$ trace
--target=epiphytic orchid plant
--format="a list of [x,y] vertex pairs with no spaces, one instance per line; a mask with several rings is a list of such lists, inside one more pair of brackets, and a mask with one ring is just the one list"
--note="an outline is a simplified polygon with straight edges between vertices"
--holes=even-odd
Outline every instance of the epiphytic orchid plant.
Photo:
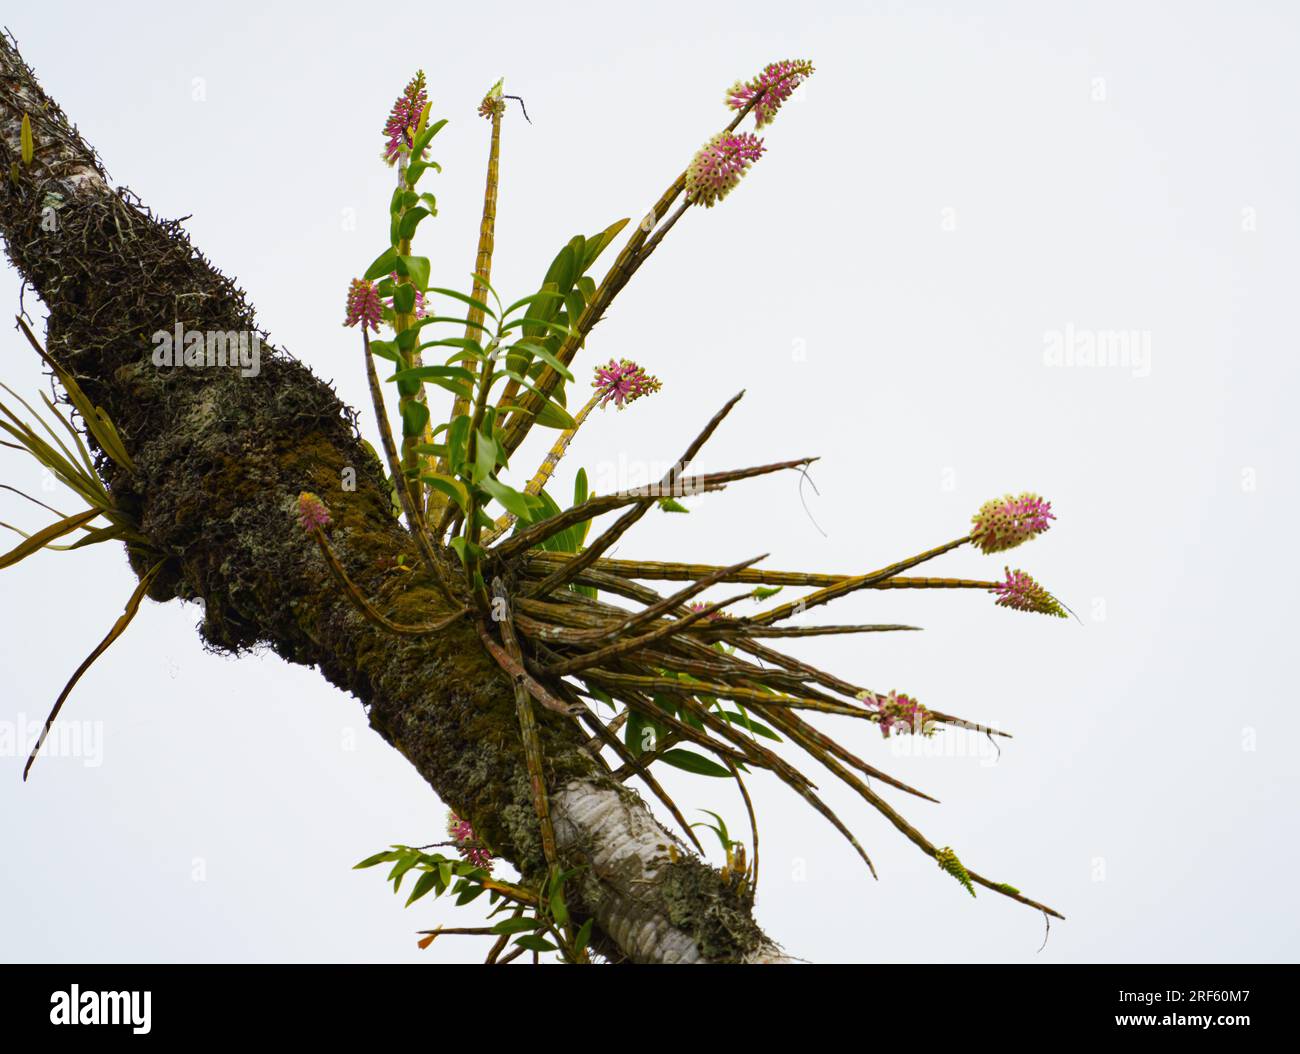
[[[935,734],[946,727],[1005,733],[922,705],[907,694],[867,689],[772,648],[770,639],[911,629],[900,625],[789,625],[793,617],[863,589],[979,589],[1013,610],[1064,617],[1062,604],[1024,571],[1007,568],[1003,579],[990,581],[910,576],[908,571],[962,546],[1003,553],[1045,532],[1054,518],[1049,502],[1029,493],[992,500],[976,511],[971,529],[954,540],[861,575],[763,570],[754,557],[728,567],[612,559],[606,553],[654,506],[685,512],[677,497],[708,492],[763,474],[806,467],[810,457],[726,472],[686,475],[688,466],[741,397],[729,399],[657,486],[592,495],[580,470],[572,505],[562,509],[545,488],[576,434],[597,409],[613,404],[620,410],[660,389],[660,383],[635,362],[612,358],[595,368],[593,390],[575,414],[569,410],[575,358],[618,294],[688,210],[718,206],[763,156],[765,141],[739,126],[750,116],[764,129],[813,69],[807,61],[775,62],[725,94],[733,119],[701,148],[631,233],[599,283],[589,273],[629,222],[625,219],[563,245],[535,291],[507,304],[492,285],[500,140],[510,98],[498,81],[478,109],[491,128],[480,234],[468,292],[431,284],[429,259],[413,252],[414,237],[438,209],[421,182],[439,166],[428,155],[444,120],[432,121],[423,72],[409,82],[384,125],[384,159],[396,172],[386,247],[348,290],[345,325],[358,329],[395,500],[427,572],[454,606],[453,614],[423,625],[396,624],[350,581],[329,545],[330,513],[315,495],[303,493],[297,513],[344,590],[365,615],[395,634],[432,634],[457,619],[473,619],[483,646],[511,679],[548,874],[539,889],[510,884],[492,875],[492,848],[477,840],[471,820],[453,816],[448,831],[452,857],[397,845],[357,866],[389,862],[395,890],[409,871],[418,876],[408,904],[429,892],[453,892],[461,903],[486,890],[507,917],[487,927],[440,932],[481,933],[495,938],[489,961],[556,950],[565,961],[586,961],[590,923],[575,929],[564,906],[562,871],[555,850],[533,707],[539,704],[589,728],[618,779],[641,779],[700,850],[694,827],[709,826],[722,843],[730,880],[752,889],[758,878],[757,823],[743,777],[757,768],[773,773],[837,828],[875,873],[865,849],[788,755],[793,747],[849,786],[973,895],[978,885],[1055,916],[1055,911],[967,868],[951,848],[934,846],[867,782],[868,778],[928,801],[930,796],[888,775],[812,723],[818,714],[876,724],[883,736]],[[721,817],[692,826],[653,773],[660,765],[737,781],[751,826],[751,851],[730,836]],[[511,458],[535,426],[559,432],[547,456],[520,490],[504,479]],[[734,614],[739,601],[767,599],[787,586],[811,592],[753,615]],[[391,433],[379,366],[396,387],[400,440]],[[708,587],[739,583],[743,590],[719,602],[696,600]],[[589,541],[593,519],[614,511],[619,518]],[[655,580],[687,583],[666,596],[645,584]],[[451,397],[445,415],[433,412],[442,391]]]

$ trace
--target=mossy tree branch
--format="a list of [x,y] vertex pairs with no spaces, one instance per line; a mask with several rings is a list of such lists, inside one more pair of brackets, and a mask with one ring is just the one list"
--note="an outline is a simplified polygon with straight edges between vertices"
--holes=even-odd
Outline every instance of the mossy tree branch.
[[[304,365],[266,345],[256,378],[228,368],[158,368],[151,363],[151,334],[181,324],[186,331],[262,333],[241,290],[197,253],[178,223],[155,218],[129,191],[112,188],[98,159],[23,61],[11,39],[0,40],[0,228],[11,263],[48,306],[48,349],[119,428],[136,469],[132,474],[104,458],[100,469],[114,497],[165,560],[148,590],[152,600],[196,599],[205,605],[201,633],[208,645],[231,652],[266,645],[290,662],[317,667],[330,682],[361,699],[374,729],[405,756],[446,802],[529,880],[546,872],[510,681],[481,646],[472,620],[460,618],[434,637],[398,637],[365,618],[342,591],[312,538],[292,528],[291,511],[301,490],[319,494],[332,510],[331,549],[356,589],[399,624],[427,623],[454,611],[416,552],[412,538],[395,518],[384,471],[356,434],[355,417]],[[644,961],[757,961],[781,957],[752,920],[750,894],[678,847],[642,804],[585,747],[586,735],[575,719],[541,709],[536,716],[559,853],[565,866],[587,865],[573,890],[575,915],[595,917],[604,950]],[[20,129],[27,115],[36,145],[30,165],[21,160]],[[388,561],[401,552],[418,571],[396,583]],[[58,194],[57,225],[47,223],[52,194]],[[355,473],[355,491],[341,486],[348,469]]]

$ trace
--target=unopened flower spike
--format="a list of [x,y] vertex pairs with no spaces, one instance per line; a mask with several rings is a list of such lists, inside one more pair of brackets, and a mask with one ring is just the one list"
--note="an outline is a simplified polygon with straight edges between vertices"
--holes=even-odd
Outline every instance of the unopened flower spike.
[[930,736],[934,734],[934,724],[928,711],[912,697],[892,691],[886,697],[867,691],[863,691],[856,697],[878,715],[880,729],[884,738],[889,738],[893,732]]
[[377,288],[374,283],[361,279],[352,279],[347,296],[345,327],[353,327],[359,323],[378,332],[382,315],[382,305]]
[[424,72],[420,70],[407,85],[403,92],[394,103],[383,132],[387,140],[383,158],[391,165],[398,159],[401,147],[411,148],[422,115],[428,103]]
[[968,872],[951,847],[943,847],[935,852],[934,858],[941,869],[954,878],[969,892],[972,897],[976,896],[972,880]]
[[770,64],[754,78],[747,82],[737,81],[727,93],[726,101],[728,106],[737,111],[742,110],[761,92],[761,96],[754,107],[756,127],[761,128],[770,123],[781,106],[801,83],[815,71],[812,63],[806,60],[783,60]]
[[297,502],[297,514],[301,528],[308,533],[329,526],[332,520],[328,509],[320,498],[312,492],[302,491],[299,496]]
[[447,828],[450,839],[456,843],[457,850],[465,860],[474,866],[490,872],[493,865],[492,853],[480,845],[475,844],[478,840],[472,824],[468,821],[460,818],[454,811],[448,811]]
[[993,553],[1012,549],[1046,531],[1055,517],[1051,510],[1051,504],[1035,494],[1026,491],[1017,497],[1009,495],[986,502],[972,519],[971,539],[983,553]]
[[765,148],[762,140],[750,133],[721,132],[708,141],[697,153],[688,167],[686,175],[686,197],[689,202],[711,207],[726,196],[740,181],[751,165],[761,157]]
[[504,113],[506,105],[503,95],[503,77],[493,87],[485,96],[480,105],[478,115],[488,120]]
[[623,359],[617,362],[612,359],[606,365],[596,367],[593,383],[601,407],[613,400],[620,410],[635,400],[660,390],[662,386],[660,381],[631,360]]
[[1059,601],[1032,577],[1023,571],[1005,568],[1006,579],[997,585],[994,591],[997,595],[996,605],[1016,610],[1043,614],[1063,618],[1068,617],[1066,611]]

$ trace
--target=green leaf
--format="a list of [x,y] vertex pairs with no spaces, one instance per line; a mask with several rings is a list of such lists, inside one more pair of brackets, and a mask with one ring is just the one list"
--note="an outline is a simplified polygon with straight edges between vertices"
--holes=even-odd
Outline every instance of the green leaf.
[[485,358],[486,354],[481,344],[477,341],[470,338],[454,337],[452,338],[444,338],[420,345],[420,350],[435,347],[456,347],[471,352],[476,359]]
[[423,483],[451,498],[462,511],[467,511],[469,504],[469,497],[468,490],[461,481],[443,474],[424,474],[419,477]]
[[534,934],[517,937],[514,943],[530,951],[539,952],[545,952],[558,950],[556,946],[543,938]]
[[[510,370],[501,371],[500,375],[516,381],[523,387],[536,394],[541,395],[537,388],[527,377]],[[569,428],[576,427],[576,423],[558,403],[543,397],[543,413],[547,404],[559,411],[569,423],[563,427]],[[558,416],[552,414],[552,419],[559,421]],[[540,424],[542,414],[539,412],[538,419]],[[549,427],[562,427],[557,424]]]
[[370,354],[395,362],[400,362],[401,358],[396,347],[392,342],[376,340],[369,341]]
[[409,164],[406,171],[405,183],[410,187],[414,187],[425,172],[430,169],[440,172],[442,171],[441,166],[436,162],[420,162],[416,161]]
[[408,437],[423,436],[425,428],[428,423],[430,414],[427,406],[411,398],[401,405],[401,414],[403,421],[403,434]]
[[581,269],[582,273],[586,272],[609,244],[613,241],[629,221],[629,218],[624,218],[612,224],[599,234],[586,239],[586,248]]
[[499,449],[494,440],[479,430],[477,434],[474,463],[472,467],[472,474],[476,483],[480,483],[491,476],[496,467]]
[[363,275],[364,280],[374,280],[378,278],[385,277],[392,273],[396,268],[398,256],[395,249],[389,248],[374,261]]
[[471,421],[467,414],[462,414],[452,421],[448,429],[448,444],[450,451],[450,463],[453,469],[459,471],[466,455],[469,432]]
[[415,866],[418,861],[418,853],[408,850],[402,854],[390,873],[389,878],[394,884],[394,893],[398,892],[405,874]]
[[81,527],[100,515],[100,509],[91,509],[65,518],[32,535],[6,554],[0,555],[0,570],[12,566],[41,549],[47,544]]
[[387,862],[398,858],[399,854],[394,851],[390,850],[385,852],[377,853],[354,865],[353,869],[363,869],[373,867],[380,863]]
[[562,885],[557,885],[549,899],[549,905],[552,918],[561,926],[568,925],[569,915],[564,898]]
[[462,318],[443,316],[428,316],[417,321],[416,328],[431,324],[440,323],[453,324],[457,326],[466,326],[477,330],[491,338],[494,332],[483,324]]
[[530,496],[514,489],[502,483],[494,477],[489,477],[482,480],[479,485],[489,496],[496,500],[511,513],[518,517],[526,517],[531,513]]
[[502,314],[502,318],[507,318],[522,306],[534,304],[544,300],[563,301],[563,296],[558,291],[543,289],[537,293],[521,298],[505,309]]
[[722,711],[720,715],[729,722],[740,726],[756,735],[779,742],[781,741],[781,737],[769,728],[754,720],[746,714],[734,711]]
[[472,885],[460,893],[455,902],[457,906],[462,906],[471,902],[479,897],[485,892],[485,888],[480,885]]
[[566,295],[578,274],[577,267],[577,255],[571,241],[560,250],[547,272],[542,284],[542,290],[552,285],[561,296]]
[[439,287],[435,287],[427,290],[427,292],[440,294],[462,302],[483,312],[486,316],[496,319],[497,315],[483,302],[458,291]]
[[584,296],[576,289],[569,293],[565,301],[571,327],[576,328],[586,306]]
[[436,872],[429,871],[422,874],[416,883],[404,906],[408,907],[417,900],[424,896],[433,889],[436,881]]
[[516,349],[525,351],[535,356],[543,361],[566,380],[571,381],[575,378],[572,373],[556,355],[542,344],[530,341],[522,341],[510,347],[512,351]]
[[666,497],[658,500],[658,507],[663,511],[669,513],[690,513],[689,509],[674,499]]
[[471,544],[464,536],[458,536],[451,539],[449,543],[464,565],[468,566],[472,557],[476,556],[481,559],[485,551],[479,546]]
[[462,367],[440,366],[423,366],[400,370],[387,380],[391,381],[425,381],[437,379],[458,380],[470,386],[474,380],[474,374]]
[[[544,427],[565,431],[570,430],[577,427],[577,422],[562,408],[548,400],[535,415],[535,423]],[[511,412],[532,413],[531,408],[519,403],[508,403],[499,408],[504,412]]]
[[664,752],[658,759],[672,766],[694,774],[722,778],[729,778],[731,774],[726,768],[698,754],[678,748],[674,748]]
[[502,920],[492,927],[493,932],[500,934],[515,934],[537,929],[539,921],[534,918],[524,916]]
[[441,119],[427,127],[414,138],[411,149],[411,156],[418,158],[431,141],[447,123],[447,119]]
[[766,600],[780,593],[784,587],[770,587],[758,586],[753,592],[753,598],[758,601]]
[[416,256],[397,256],[397,268],[398,274],[408,277],[412,283],[422,292],[427,291],[430,272],[430,262],[428,258]]
[[413,285],[406,283],[397,286],[394,291],[392,309],[399,314],[411,314],[414,310],[416,291]]

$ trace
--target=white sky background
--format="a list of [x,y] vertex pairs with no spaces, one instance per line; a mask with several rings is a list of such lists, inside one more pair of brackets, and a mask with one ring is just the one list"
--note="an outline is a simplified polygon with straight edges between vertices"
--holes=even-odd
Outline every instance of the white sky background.
[[[1042,917],[986,890],[974,901],[854,795],[824,778],[825,795],[859,834],[881,873],[876,883],[828,825],[773,779],[752,779],[762,821],[759,921],[794,954],[820,961],[1295,961],[1300,938],[1294,903],[1297,716],[1292,662],[1296,437],[1297,11],[1285,3],[768,4],[572,5],[418,5],[420,29],[367,5],[28,4],[4,17],[41,79],[123,183],[163,216],[186,216],[196,245],[247,289],[273,339],[336,384],[345,402],[368,407],[355,333],[340,328],[346,284],[384,247],[391,172],[378,159],[386,109],[417,65],[428,71],[434,115],[452,118],[433,150],[446,172],[425,177],[442,210],[416,241],[442,284],[467,285],[478,221],[488,131],[473,110],[498,75],[528,102],[531,127],[512,109],[505,124],[494,280],[507,297],[530,293],[566,239],[642,213],[726,116],[723,89],[777,58],[810,56],[819,70],[766,134],[769,153],[721,207],[688,213],[592,337],[579,376],[610,356],[636,358],[664,381],[661,395],[588,424],[560,472],[563,497],[579,464],[611,487],[674,457],[730,394],[749,391],[698,463],[708,471],[819,453],[809,522],[793,475],[764,478],[694,502],[691,516],[652,515],[620,545],[620,556],[729,562],[768,551],[774,568],[865,571],[960,535],[986,498],[1030,488],[1049,497],[1059,518],[1049,534],[1003,559],[963,550],[927,567],[928,574],[998,578],[1005,561],[1034,573],[1079,612],[1082,626],[1000,610],[984,593],[860,593],[808,620],[919,622],[925,633],[795,641],[797,654],[863,683],[1015,732],[994,765],[986,741],[943,731],[934,757],[905,756],[867,725],[827,723],[864,757],[941,798],[942,806],[888,794],[935,842],[1066,914],[1041,954]],[[150,604],[71,697],[65,720],[103,723],[102,764],[45,756],[22,785],[22,750],[0,757],[1,959],[476,961],[480,939],[449,937],[420,953],[413,931],[475,914],[431,899],[405,912],[378,873],[349,866],[389,843],[438,841],[445,810],[405,760],[370,731],[358,702],[276,656],[216,657],[200,650],[196,606]],[[37,556],[0,576],[0,721],[37,720],[119,613],[134,581],[117,548]],[[1150,369],[1045,366],[1047,334],[1066,330],[1149,334]],[[733,785],[669,772],[664,780],[686,809],[716,808],[738,835],[748,829]],[[28,396],[45,384],[20,335],[0,328],[0,378]],[[0,450],[0,479],[39,493],[42,475],[23,455]],[[19,498],[0,494],[0,520],[41,523]],[[20,281],[6,268],[2,297],[16,309]]]

